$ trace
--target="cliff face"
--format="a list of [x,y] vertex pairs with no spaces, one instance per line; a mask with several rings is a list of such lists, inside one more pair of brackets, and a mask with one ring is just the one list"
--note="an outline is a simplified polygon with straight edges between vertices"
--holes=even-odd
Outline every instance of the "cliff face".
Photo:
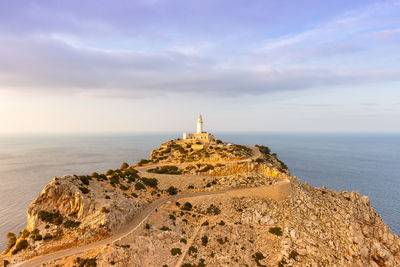
[[[66,176],[52,180],[29,207],[27,229],[22,232],[16,243],[6,254],[7,261],[17,262],[34,255],[91,242],[110,236],[137,215],[149,203],[172,194],[178,193],[178,189],[187,193],[193,192],[223,190],[223,193],[186,197],[160,205],[135,231],[111,244],[63,259],[49,262],[45,266],[71,266],[90,261],[100,266],[319,266],[400,266],[400,238],[391,232],[370,204],[367,196],[360,196],[358,192],[346,192],[315,188],[291,176],[285,165],[267,151],[264,146],[245,159],[237,162],[227,161],[214,164],[208,163],[198,164],[184,163],[171,169],[171,162],[168,170],[176,172],[190,166],[190,174],[166,174],[146,172],[159,164],[140,167],[136,170],[127,168],[111,171],[107,175],[79,176]],[[13,254],[22,240],[27,240],[25,247]]]

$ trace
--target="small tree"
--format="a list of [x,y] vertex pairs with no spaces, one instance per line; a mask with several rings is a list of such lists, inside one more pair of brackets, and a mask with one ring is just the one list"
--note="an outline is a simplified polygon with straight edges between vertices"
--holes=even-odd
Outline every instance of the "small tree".
[[176,189],[174,186],[170,186],[167,190],[167,191],[170,195],[174,195],[178,193],[177,187]]
[[126,170],[129,166],[129,164],[125,162],[123,162],[120,167],[121,170]]

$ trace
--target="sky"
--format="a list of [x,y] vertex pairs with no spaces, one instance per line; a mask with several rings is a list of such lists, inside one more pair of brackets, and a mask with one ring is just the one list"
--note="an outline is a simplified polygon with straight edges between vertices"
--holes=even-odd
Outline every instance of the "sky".
[[0,133],[109,133],[194,131],[198,113],[203,114],[205,130],[213,132],[223,131],[260,132],[400,132],[400,1],[340,0],[331,1],[309,0],[255,0],[251,1],[205,0],[200,1],[182,0],[88,0],[84,1],[70,0],[3,0],[0,10]]

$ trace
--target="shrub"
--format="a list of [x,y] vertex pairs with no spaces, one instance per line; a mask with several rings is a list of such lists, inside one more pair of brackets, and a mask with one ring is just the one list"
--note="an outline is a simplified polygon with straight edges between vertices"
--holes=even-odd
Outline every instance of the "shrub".
[[270,151],[269,147],[261,145],[255,145],[255,147],[259,148],[260,152],[267,155],[270,154],[271,151]]
[[79,176],[79,178],[84,185],[89,185],[89,179],[85,176]]
[[148,231],[150,228],[150,224],[147,223],[145,226],[145,227]]
[[171,229],[166,226],[162,226],[160,229],[160,230],[165,231],[170,231]]
[[49,240],[53,238],[54,236],[53,237],[50,233],[46,233],[46,234],[43,239],[43,240],[47,241],[45,240]]
[[191,211],[192,209],[192,204],[189,202],[185,202],[181,208],[181,210]]
[[297,251],[296,250],[292,250],[289,255],[289,258],[296,260],[297,256],[299,255]]
[[114,174],[110,179],[110,183],[113,184],[119,184],[120,183],[119,178],[120,177],[116,174]]
[[217,242],[222,245],[223,244],[227,242],[228,240],[226,236],[223,240],[223,238],[219,238],[218,237]]
[[13,251],[12,250],[12,254],[16,254],[20,251],[28,247],[28,243],[26,239],[20,239],[15,245],[15,247]]
[[142,183],[138,182],[135,184],[135,190],[141,190],[145,189],[145,187]]
[[24,239],[28,237],[29,237],[30,233],[26,228],[21,232],[20,233],[20,237]]
[[146,185],[153,188],[157,188],[158,184],[158,180],[155,178],[147,178],[143,177],[142,179],[141,177],[142,182]]
[[64,222],[64,227],[69,228],[75,228],[80,227],[78,226],[82,223],[78,221],[68,220]]
[[129,166],[129,164],[125,162],[123,162],[120,167],[121,170],[124,170],[128,168]]
[[180,248],[172,248],[171,251],[170,250],[172,256],[179,255],[177,254],[182,254],[182,252]]
[[106,174],[107,176],[112,175],[114,172],[114,170],[110,169],[106,172]]
[[173,186],[170,186],[167,190],[167,192],[171,195],[176,195],[178,193],[178,189]]
[[202,243],[203,246],[207,246],[208,242],[208,237],[207,236],[203,236],[201,239]]
[[79,190],[84,194],[88,194],[90,191],[88,188],[84,187],[79,187]]
[[38,218],[43,221],[48,223],[52,223],[53,224],[58,225],[62,224],[63,220],[63,218],[59,211],[53,212],[49,212],[42,210],[41,209],[38,213]]
[[256,253],[251,256],[254,258],[254,259],[258,267],[259,266],[265,267],[267,267],[259,262],[260,261],[262,260],[266,258],[265,257],[261,252],[256,252]]
[[208,226],[210,224],[208,223],[210,222],[206,221],[201,225],[204,226]]
[[101,212],[104,213],[109,213],[110,212],[106,207],[102,207]]
[[138,198],[138,195],[134,193],[131,193],[131,197],[132,196],[136,198]]
[[92,177],[97,178],[99,178],[99,174],[97,172],[93,172],[92,175]]
[[175,222],[176,218],[174,215],[170,214],[169,217],[173,222],[174,220]]
[[106,195],[105,198],[106,199],[111,199],[110,196]]
[[269,232],[278,236],[282,236],[282,231],[281,227],[271,227],[269,230]]
[[4,267],[7,267],[8,266],[10,262],[8,260],[4,260],[3,263]]
[[187,240],[184,238],[182,238],[181,240],[180,238],[180,242],[186,244],[187,244]]
[[127,186],[121,184],[120,187],[120,189],[125,191],[129,189]]
[[139,166],[141,166],[150,162],[150,160],[142,159],[136,164]]
[[43,238],[38,229],[34,229],[31,234],[30,237],[31,238],[33,239],[31,240],[38,241],[42,240],[42,238]]
[[15,234],[10,232],[6,235],[8,239],[7,249],[6,247],[5,253],[7,253],[15,244],[17,239]]
[[198,252],[197,248],[193,246],[190,246],[188,251],[189,253],[189,255],[191,255]]
[[207,209],[207,214],[217,215],[221,213],[221,211],[218,207],[213,204],[211,204]]
[[182,174],[182,170],[179,170],[178,167],[174,166],[161,166],[163,167],[158,167],[151,169],[147,170],[147,172],[161,174],[165,174],[178,175]]
[[219,225],[224,226],[225,224],[225,223],[222,219],[219,223]]
[[97,259],[95,258],[90,258],[86,259],[78,257],[75,259],[75,263],[78,264],[79,267],[96,267],[97,265],[97,261],[96,263]]

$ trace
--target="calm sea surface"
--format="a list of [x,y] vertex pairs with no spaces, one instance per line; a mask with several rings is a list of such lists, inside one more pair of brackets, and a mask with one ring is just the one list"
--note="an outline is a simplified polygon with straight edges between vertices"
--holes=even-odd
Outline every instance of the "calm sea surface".
[[[289,167],[293,175],[318,187],[325,185],[330,189],[339,190],[357,190],[363,195],[368,195],[377,211],[396,234],[400,234],[400,135],[379,134],[252,134],[223,133],[215,135],[224,140],[247,145],[261,144],[269,146]],[[134,163],[143,158],[148,158],[151,151],[164,141],[171,139],[181,134],[165,134],[102,135],[68,136],[0,136],[0,250],[5,248],[7,231],[17,233],[23,229],[26,223],[26,210],[30,202],[35,199],[44,186],[55,176],[67,174],[89,174],[95,171],[104,172],[110,168],[118,168],[122,162]]]

